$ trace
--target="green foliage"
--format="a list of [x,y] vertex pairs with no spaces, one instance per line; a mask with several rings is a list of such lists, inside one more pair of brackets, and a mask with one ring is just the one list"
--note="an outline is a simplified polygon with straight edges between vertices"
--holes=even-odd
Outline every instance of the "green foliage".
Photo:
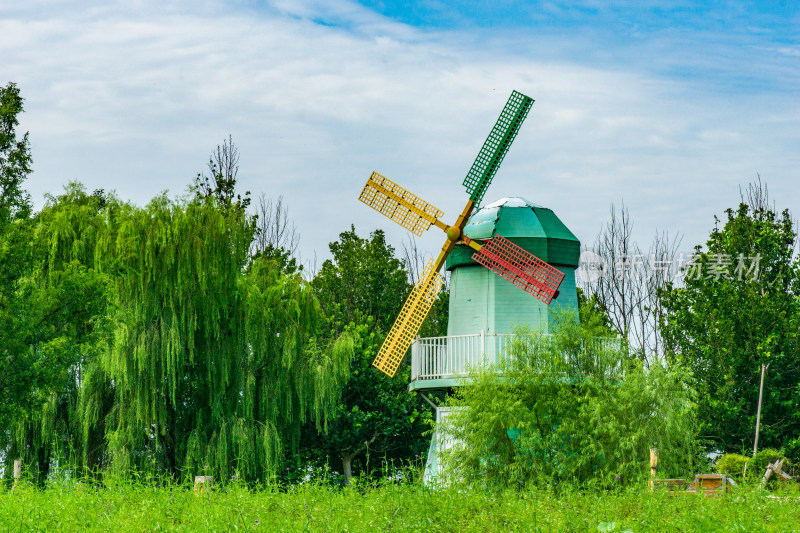
[[429,428],[430,410],[417,396],[407,390],[408,366],[403,367],[393,379],[371,367],[372,363],[410,288],[403,263],[395,257],[394,249],[387,244],[381,231],[372,232],[369,239],[360,238],[352,227],[350,231],[341,233],[339,241],[329,244],[333,258],[325,262],[312,284],[328,316],[331,336],[345,330],[354,338],[354,358],[351,371],[327,433],[320,435],[307,430],[303,439],[304,456],[316,464],[327,463],[334,470],[343,472],[347,482],[351,473],[382,471],[386,463],[395,460],[403,464],[422,454],[427,447],[423,433]]
[[36,367],[41,358],[29,345],[29,339],[22,339],[16,331],[30,331],[34,324],[35,316],[27,316],[32,312],[23,295],[29,288],[24,278],[31,270],[30,227],[27,219],[30,212],[30,198],[20,186],[30,171],[30,157],[27,134],[19,141],[16,136],[17,116],[23,109],[23,102],[15,85],[10,83],[5,87],[0,88],[0,280],[0,399],[0,427],[7,427],[8,420],[22,409],[26,408],[31,391],[36,389],[36,383],[30,381],[37,376]]
[[298,265],[296,258],[292,256],[291,252],[280,247],[269,244],[262,250],[257,251],[252,257],[252,261],[264,261],[273,263],[273,267],[279,271],[287,275],[293,276],[301,273],[303,269],[303,265]]
[[774,463],[783,459],[785,460],[784,469],[786,472],[790,471],[791,462],[781,451],[769,448],[766,448],[758,451],[750,460],[748,464],[748,477],[755,477],[756,480],[761,479],[765,472],[767,467],[770,463]]
[[591,328],[593,335],[597,337],[617,337],[617,332],[612,324],[608,314],[598,300],[596,294],[587,297],[585,292],[579,287],[577,287],[578,295],[578,321],[586,327]]
[[782,450],[786,455],[795,465],[800,464],[800,435],[795,438],[787,441],[783,444]]
[[477,488],[426,489],[417,485],[367,484],[344,490],[311,484],[295,487],[288,491],[250,490],[239,482],[196,496],[189,486],[108,480],[103,488],[84,482],[65,482],[40,491],[24,485],[12,492],[0,488],[0,523],[9,531],[84,531],[89,532],[200,531],[363,532],[389,531],[394,532],[560,532],[633,531],[641,533],[672,531],[704,533],[743,531],[787,533],[800,530],[800,508],[794,498],[769,498],[760,490],[738,490],[736,494],[720,498],[687,497],[679,499],[664,493],[651,493],[643,488],[607,492],[567,490],[558,494],[544,490],[488,492]]
[[722,474],[726,474],[736,479],[742,479],[745,471],[745,467],[751,458],[739,454],[729,453],[718,458],[715,465],[715,472]]
[[654,364],[647,370],[635,359],[620,349],[619,340],[598,339],[591,328],[565,316],[556,326],[552,337],[535,335],[524,329],[518,331],[511,357],[494,367],[476,368],[471,372],[468,383],[459,388],[452,405],[461,407],[449,418],[444,430],[454,444],[443,458],[448,478],[496,488],[510,486],[546,486],[567,483],[609,486],[630,483],[645,474],[649,447],[654,445],[668,451],[661,463],[662,471],[671,475],[689,474],[696,453],[694,391],[688,384],[689,376],[677,366],[670,369]]
[[599,302],[596,293],[588,297],[579,286],[577,290],[579,322],[582,324],[588,335],[595,337],[605,337],[612,338],[618,335],[611,322],[606,311]]
[[[0,90],[0,258],[0,448],[4,449],[6,462],[11,461],[10,452],[16,457],[36,457],[46,473],[49,458],[43,449],[49,448],[55,413],[66,407],[54,395],[59,388],[74,379],[71,370],[92,352],[103,339],[103,320],[109,304],[108,279],[84,261],[79,249],[82,241],[74,239],[73,228],[69,220],[54,221],[52,231],[63,231],[66,247],[52,251],[42,222],[48,215],[41,214],[30,220],[30,198],[21,186],[30,171],[31,158],[27,133],[19,140],[14,129],[18,124],[17,115],[22,112],[22,99],[16,86],[10,84]],[[40,411],[49,413],[46,420],[39,418]]]
[[[666,312],[661,327],[669,362],[685,366],[693,372],[698,390],[698,412],[701,423],[701,435],[713,441],[715,448],[734,452],[752,446],[757,408],[761,364],[770,364],[766,377],[761,422],[760,441],[767,446],[778,447],[797,436],[797,429],[800,425],[800,367],[797,363],[800,352],[800,265],[793,256],[796,237],[794,224],[788,211],[778,214],[767,208],[754,209],[742,203],[737,210],[726,210],[727,219],[722,227],[715,226],[707,242],[707,252],[698,247],[696,259],[686,273],[683,288],[669,285],[661,297]],[[759,257],[757,269],[747,272],[754,264],[754,257]]]
[[4,226],[12,220],[28,218],[31,210],[30,195],[21,187],[31,170],[31,159],[28,133],[24,134],[21,139],[17,139],[16,128],[19,124],[18,115],[23,112],[23,100],[18,89],[14,83],[9,83],[4,87],[0,87],[0,226]]
[[408,281],[408,275],[401,261],[395,257],[394,248],[387,244],[383,231],[376,230],[366,239],[359,237],[352,225],[350,230],[340,234],[339,240],[329,244],[332,259],[326,260],[312,282],[321,304],[327,315],[333,319],[332,326],[338,332],[349,324],[362,322],[368,317],[372,317],[373,327],[385,332],[389,331],[411,287]]
[[109,466],[122,471],[155,469],[178,475],[210,474],[225,480],[235,473],[246,480],[266,479],[273,474],[284,449],[297,447],[301,425],[310,419],[320,428],[331,415],[351,358],[352,342],[347,336],[321,344],[314,340],[323,316],[310,286],[277,270],[272,262],[255,260],[244,273],[254,224],[238,206],[221,205],[213,197],[181,204],[160,196],[144,209],[126,208],[97,246],[105,271],[112,272],[120,310],[114,342],[102,359],[103,370],[115,385],[114,404],[106,417]]
[[[81,426],[83,419],[77,411],[79,391],[85,376],[91,376],[99,355],[108,346],[112,324],[110,320],[113,310],[110,279],[95,268],[94,251],[99,234],[105,224],[103,209],[108,199],[100,191],[88,196],[80,185],[72,183],[59,198],[48,196],[47,203],[32,223],[32,258],[31,283],[51,299],[51,306],[59,308],[59,312],[51,315],[57,319],[53,332],[61,331],[50,344],[60,347],[60,357],[47,367],[53,374],[47,387],[37,386],[38,409],[28,411],[28,416],[17,420],[6,455],[8,459],[18,458],[37,468],[40,483],[46,477],[53,459],[62,464],[73,462],[74,457],[86,456],[93,464],[97,464],[97,453],[90,453],[82,444],[87,441],[93,450],[97,450],[95,434],[89,433],[84,440],[78,437],[87,429]],[[28,294],[28,303],[31,303],[32,294]]]
[[307,431],[303,439],[303,446],[313,463],[330,462],[333,469],[344,472],[346,482],[349,482],[348,464],[355,475],[364,472],[378,474],[393,461],[406,464],[427,450],[427,443],[423,435],[430,427],[430,410],[418,399],[417,395],[407,390],[408,372],[402,372],[391,378],[373,368],[372,363],[382,343],[382,336],[369,331],[369,322],[348,328],[348,332],[354,339],[355,358],[351,366],[351,372],[343,391],[341,400],[338,405],[325,433]]
[[60,197],[51,199],[35,221],[34,257],[40,258],[29,285],[46,288],[41,304],[29,294],[24,297],[32,310],[46,309],[59,329],[38,327],[41,350],[51,364],[38,370],[38,376],[56,373],[50,380],[57,393],[38,386],[41,407],[34,417],[19,422],[5,445],[5,459],[21,458],[43,478],[54,460],[62,468],[104,469],[119,472],[162,472],[174,477],[208,474],[223,479],[270,480],[285,450],[297,448],[301,426],[307,422],[321,430],[332,415],[353,353],[352,338],[347,335],[318,341],[324,317],[311,286],[265,257],[247,257],[255,224],[238,205],[222,205],[213,197],[176,202],[162,195],[141,209],[99,192],[89,196],[75,183]]

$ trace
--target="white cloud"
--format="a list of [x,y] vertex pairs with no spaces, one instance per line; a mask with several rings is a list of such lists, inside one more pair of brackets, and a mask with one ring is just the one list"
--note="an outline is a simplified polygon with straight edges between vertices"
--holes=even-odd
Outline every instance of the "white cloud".
[[[686,232],[687,248],[703,239],[712,225],[712,216],[738,201],[738,186],[761,172],[781,206],[796,207],[800,198],[797,191],[799,115],[791,79],[774,81],[780,90],[720,89],[720,83],[643,67],[649,54],[658,65],[689,64],[694,71],[709,65],[714,57],[665,42],[645,44],[637,62],[613,58],[620,48],[609,48],[610,58],[595,62],[552,50],[563,42],[596,58],[593,38],[481,34],[423,31],[387,20],[352,2],[280,2],[268,6],[227,8],[222,3],[182,4],[165,9],[154,3],[108,5],[85,12],[69,3],[2,12],[0,48],[4,76],[20,85],[27,102],[22,127],[31,131],[35,171],[28,185],[37,200],[76,177],[92,188],[116,189],[121,196],[143,204],[163,188],[179,194],[204,165],[210,151],[230,133],[241,150],[241,188],[274,196],[284,194],[301,233],[303,257],[328,254],[326,244],[354,222],[362,233],[381,226],[398,246],[405,232],[355,200],[369,173],[376,169],[455,217],[466,198],[460,183],[512,88],[536,98],[533,109],[486,198],[520,195],[553,208],[584,242],[591,242],[611,203],[624,197],[643,239],[659,228]],[[433,233],[421,242],[432,253],[440,246],[441,236]],[[779,62],[772,72],[779,76],[787,67]]]
[[784,47],[776,48],[776,52],[782,55],[793,57],[800,57],[800,47],[791,47],[788,46]]

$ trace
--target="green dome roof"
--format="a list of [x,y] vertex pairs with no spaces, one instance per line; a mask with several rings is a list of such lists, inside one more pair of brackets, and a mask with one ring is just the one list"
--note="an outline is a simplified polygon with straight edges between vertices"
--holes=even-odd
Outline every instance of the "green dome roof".
[[[504,198],[485,206],[472,215],[464,230],[464,234],[472,239],[487,240],[499,235],[505,237],[524,249],[550,264],[576,268],[579,264],[580,242],[551,210],[519,197]],[[466,265],[478,265],[470,258],[475,251],[464,245],[457,245],[447,259],[446,266],[447,270]]]

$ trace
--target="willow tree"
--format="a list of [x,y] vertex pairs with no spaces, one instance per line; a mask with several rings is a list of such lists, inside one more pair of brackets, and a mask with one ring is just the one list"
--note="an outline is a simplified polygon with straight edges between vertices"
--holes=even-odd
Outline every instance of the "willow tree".
[[[46,478],[53,458],[61,465],[72,463],[83,455],[80,422],[81,418],[75,410],[86,369],[97,363],[97,356],[105,347],[109,298],[107,277],[94,269],[94,250],[99,235],[105,228],[103,212],[106,201],[104,194],[87,195],[79,184],[70,184],[62,196],[48,198],[46,205],[33,219],[27,241],[29,263],[18,292],[26,311],[17,314],[20,319],[13,335],[38,363],[31,369],[35,375],[28,378],[29,388],[21,396],[30,406],[24,416],[17,416],[9,426],[10,438],[4,447],[6,460],[22,459],[29,470],[36,473],[41,483]],[[98,449],[95,442],[89,442],[93,449]]]
[[255,225],[239,205],[222,203],[213,196],[174,201],[160,195],[143,210],[131,207],[111,220],[96,249],[102,270],[113,279],[115,303],[118,313],[113,342],[101,359],[103,372],[114,382],[113,406],[107,414],[93,408],[98,403],[87,396],[83,404],[89,425],[99,424],[105,415],[108,466],[120,471],[140,470],[163,471],[175,476],[206,473],[225,478],[235,474],[250,480],[268,478],[285,446],[296,446],[300,426],[310,418],[321,428],[332,411],[348,368],[353,345],[346,336],[321,347],[314,340],[323,314],[309,286],[298,277],[285,276],[268,260],[249,261],[248,253]]

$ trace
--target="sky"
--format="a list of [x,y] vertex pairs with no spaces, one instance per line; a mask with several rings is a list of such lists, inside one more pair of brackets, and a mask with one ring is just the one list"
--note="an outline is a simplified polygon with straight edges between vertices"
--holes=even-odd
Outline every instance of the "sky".
[[[760,175],[778,209],[800,209],[800,2],[582,1],[573,2],[316,0],[127,2],[25,1],[0,0],[0,83],[16,82],[26,102],[19,130],[29,131],[35,170],[26,183],[37,208],[72,179],[91,190],[102,188],[141,206],[163,191],[179,197],[205,165],[212,150],[230,135],[240,152],[239,188],[274,199],[282,195],[299,234],[302,261],[319,262],[329,256],[327,245],[353,224],[360,235],[383,228],[390,243],[399,249],[408,232],[356,200],[370,172],[377,171],[444,211],[446,222],[454,221],[468,198],[461,183],[512,90],[521,91],[536,102],[486,195],[485,202],[516,195],[551,208],[587,247],[608,218],[610,204],[625,202],[634,221],[636,238],[645,247],[657,230],[682,235],[686,252],[705,240],[717,217],[738,204],[739,190]],[[435,254],[444,237],[434,228],[417,241],[424,254]]]

